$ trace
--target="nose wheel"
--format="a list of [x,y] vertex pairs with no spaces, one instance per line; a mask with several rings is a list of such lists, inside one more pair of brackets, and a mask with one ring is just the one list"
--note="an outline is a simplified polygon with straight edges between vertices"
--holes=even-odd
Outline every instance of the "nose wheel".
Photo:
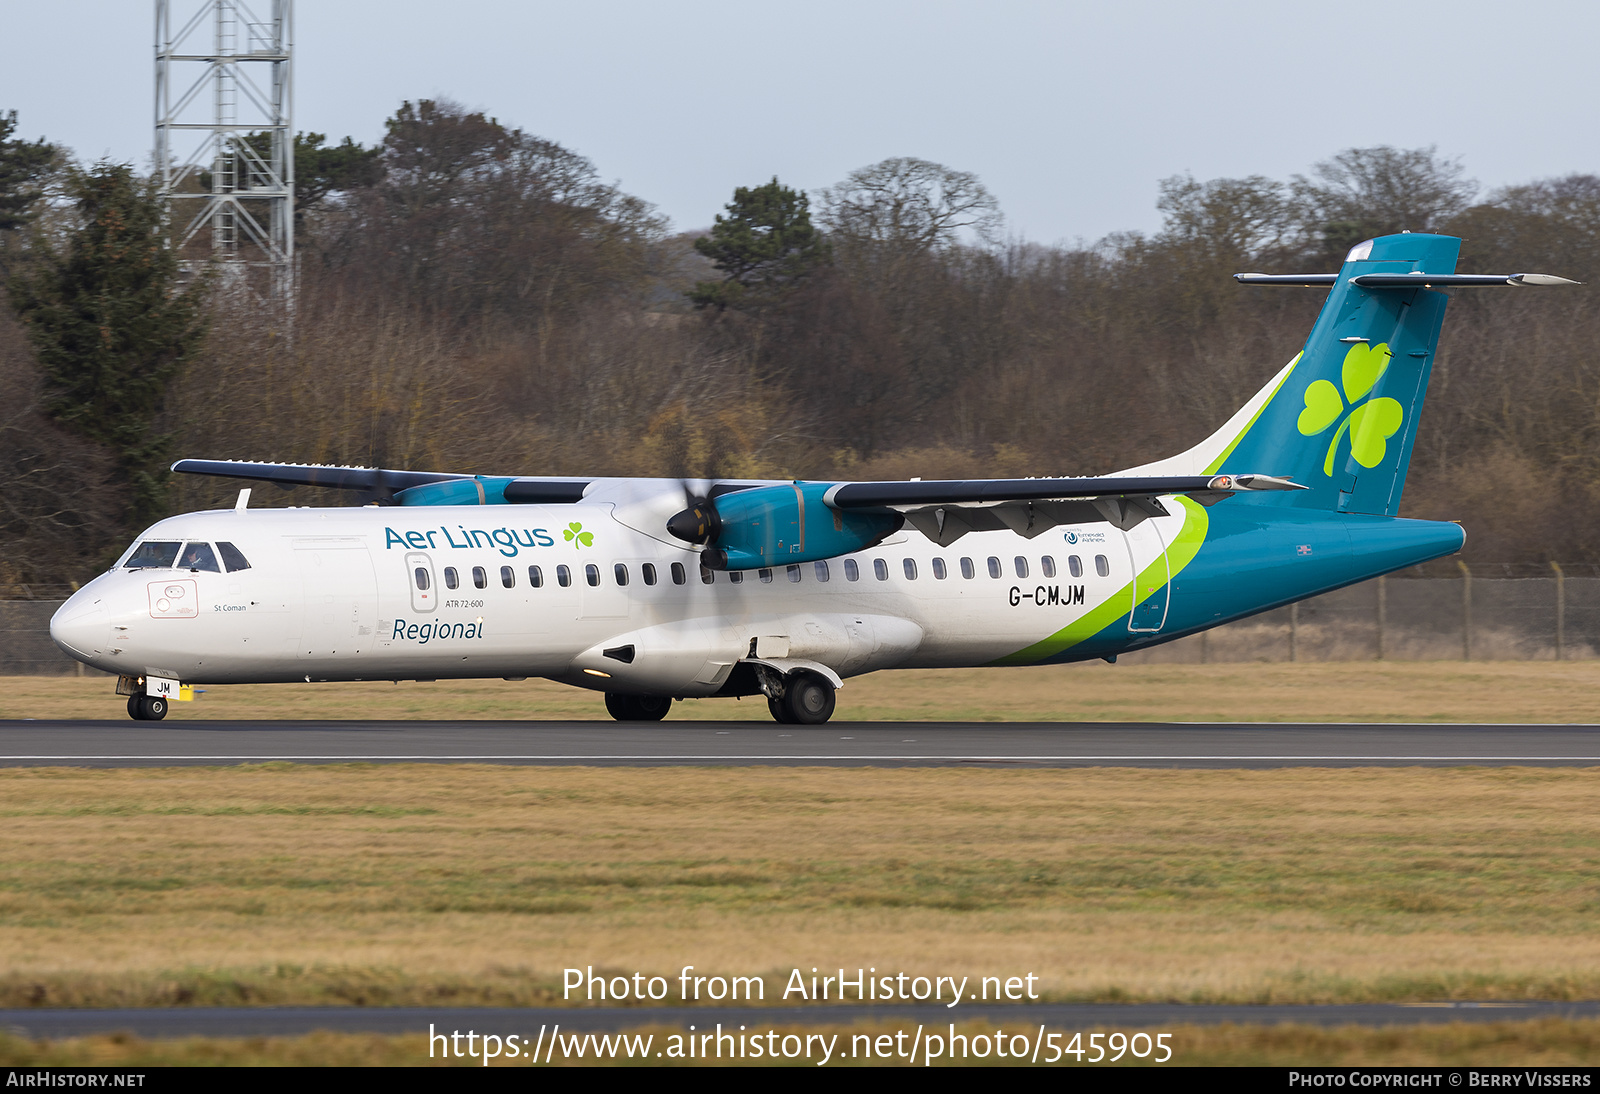
[[135,695],[128,698],[127,708],[129,716],[134,720],[149,721],[158,721],[164,719],[168,711],[168,699],[159,696]]

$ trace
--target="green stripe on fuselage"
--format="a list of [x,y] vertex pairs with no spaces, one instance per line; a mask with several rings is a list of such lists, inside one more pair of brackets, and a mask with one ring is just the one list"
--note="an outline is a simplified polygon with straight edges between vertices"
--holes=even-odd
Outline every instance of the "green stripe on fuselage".
[[[996,666],[1033,664],[1051,658],[1101,632],[1119,619],[1129,617],[1135,582],[1125,585],[1105,601],[1054,634],[1019,651],[989,663]],[[1185,522],[1166,552],[1170,583],[1197,555],[1205,540],[1209,527],[1209,517],[1205,507],[1187,497],[1176,498],[1185,513]],[[1159,572],[1163,562],[1156,558],[1135,580],[1143,582]]]

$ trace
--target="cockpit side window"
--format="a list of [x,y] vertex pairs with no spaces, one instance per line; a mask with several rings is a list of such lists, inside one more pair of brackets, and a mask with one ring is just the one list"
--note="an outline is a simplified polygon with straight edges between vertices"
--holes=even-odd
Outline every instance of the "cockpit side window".
[[123,567],[130,569],[159,568],[172,568],[177,558],[182,543],[174,541],[146,541],[141,543],[128,559]]
[[235,572],[251,568],[249,563],[233,543],[219,541],[216,546],[223,562],[228,572]]
[[215,553],[210,544],[201,542],[189,542],[179,558],[178,568],[214,572],[221,572]]

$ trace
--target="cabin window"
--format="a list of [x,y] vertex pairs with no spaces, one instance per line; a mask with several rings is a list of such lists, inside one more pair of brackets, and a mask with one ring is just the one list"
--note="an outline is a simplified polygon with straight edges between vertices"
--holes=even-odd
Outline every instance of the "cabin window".
[[543,586],[543,577],[541,567],[536,565],[528,567],[529,585],[534,588],[539,588]]
[[1095,555],[1095,565],[1097,574],[1102,577],[1108,577],[1110,573],[1109,561],[1106,555]]
[[500,577],[503,588],[510,589],[515,586],[515,576],[513,568],[509,565],[500,567]]
[[1083,575],[1083,569],[1080,557],[1076,555],[1072,555],[1068,557],[1068,568],[1070,576],[1074,578],[1081,578]]
[[903,568],[905,575],[908,580],[915,580],[917,576],[917,568],[915,560],[910,558],[903,559]]
[[629,573],[626,565],[621,563],[614,564],[614,577],[616,584],[620,587],[624,587],[628,584],[629,578]]
[[457,570],[453,567],[445,567],[443,571],[445,585],[448,590],[456,590],[459,586],[459,575]]
[[943,580],[947,578],[948,574],[945,562],[942,558],[936,558],[932,560],[932,571],[936,580]]
[[888,578],[888,568],[884,559],[873,559],[873,564],[874,574],[877,580],[885,582]]
[[587,584],[591,587],[598,587],[600,584],[600,574],[598,566],[592,563],[585,566],[585,575]]
[[570,569],[566,564],[558,565],[556,570],[558,583],[559,587],[569,587],[572,583],[572,577]]
[[975,569],[973,561],[970,557],[964,557],[960,559],[960,568],[963,579],[972,579],[975,575]]
[[745,576],[742,571],[730,571],[728,575],[730,583],[735,584],[741,584]]
[[236,572],[251,568],[248,562],[240,551],[231,543],[218,541],[217,547],[224,565],[228,572]]
[[1026,558],[1017,555],[1014,559],[1014,565],[1015,573],[1018,578],[1027,578],[1029,573],[1029,567]]
[[221,573],[214,551],[208,543],[198,542],[190,542],[186,547],[179,561],[179,568]]
[[771,583],[774,579],[772,568],[761,568],[758,572],[758,578],[763,583]]
[[175,563],[182,543],[175,541],[145,541],[140,544],[124,565],[127,569],[160,568],[171,568]]
[[650,563],[644,563],[641,568],[643,581],[646,585],[653,586],[657,583],[657,572],[655,566]]
[[715,577],[715,572],[708,568],[702,565],[700,569],[701,580],[703,584],[710,585],[714,583]]
[[686,570],[682,563],[676,562],[671,564],[671,574],[672,580],[675,585],[684,585],[686,582]]
[[829,567],[827,561],[818,561],[814,563],[814,572],[816,579],[820,582],[826,582],[830,580]]
[[480,566],[475,566],[472,571],[474,586],[479,589],[486,589],[488,585],[488,577],[486,569]]
[[414,569],[414,578],[417,589],[422,591],[426,591],[430,588],[431,582],[430,576],[426,567],[419,567]]
[[846,580],[852,582],[857,581],[859,577],[859,568],[856,560],[846,558],[843,563],[843,567]]
[[792,583],[797,583],[801,581],[801,567],[797,564],[791,564],[786,567],[788,580]]
[[1056,575],[1056,566],[1053,557],[1044,555],[1041,559],[1041,569],[1042,575],[1046,578],[1054,578]]
[[1002,576],[1002,566],[999,558],[991,555],[987,560],[987,568],[990,578],[997,579]]

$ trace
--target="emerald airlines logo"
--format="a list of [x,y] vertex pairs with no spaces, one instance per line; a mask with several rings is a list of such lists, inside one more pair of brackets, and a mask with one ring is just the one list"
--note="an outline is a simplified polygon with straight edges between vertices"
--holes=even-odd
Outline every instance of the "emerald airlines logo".
[[563,539],[574,544],[577,549],[593,545],[593,533],[583,530],[582,523],[574,522],[563,530]]
[[1343,417],[1329,444],[1323,467],[1325,475],[1332,476],[1335,455],[1341,438],[1349,430],[1351,455],[1365,468],[1376,467],[1385,458],[1388,439],[1400,429],[1404,416],[1404,409],[1396,399],[1385,397],[1367,399],[1388,366],[1392,354],[1386,344],[1357,343],[1351,346],[1344,359],[1341,372],[1342,393],[1327,379],[1319,379],[1310,384],[1304,394],[1305,408],[1298,417],[1298,430],[1307,437],[1320,434]]

